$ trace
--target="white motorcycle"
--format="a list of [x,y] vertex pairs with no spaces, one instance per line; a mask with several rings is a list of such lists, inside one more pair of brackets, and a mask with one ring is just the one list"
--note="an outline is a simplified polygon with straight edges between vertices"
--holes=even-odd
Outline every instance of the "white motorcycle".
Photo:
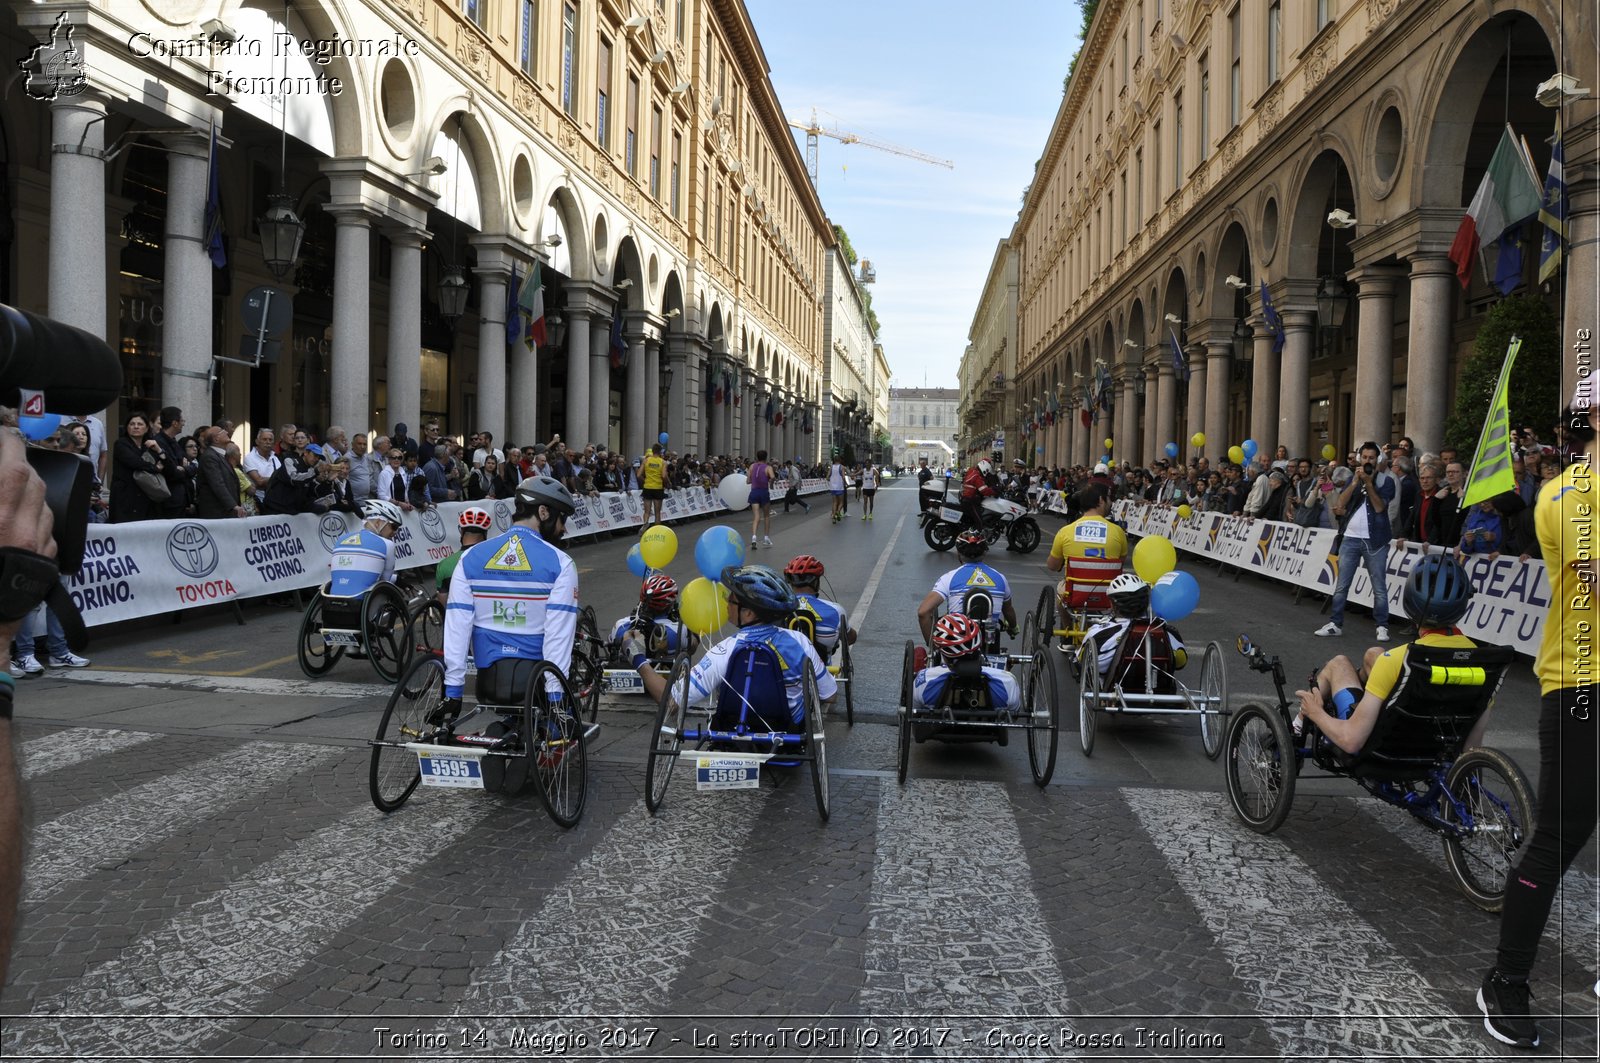
[[[1026,505],[999,498],[986,498],[982,504],[982,525],[978,529],[992,547],[1003,536],[1011,550],[1021,553],[1030,553],[1038,547],[1042,534],[1036,520],[1028,514]],[[925,542],[933,550],[943,552],[952,548],[959,534],[972,525],[960,507],[945,501],[927,522],[924,531]]]

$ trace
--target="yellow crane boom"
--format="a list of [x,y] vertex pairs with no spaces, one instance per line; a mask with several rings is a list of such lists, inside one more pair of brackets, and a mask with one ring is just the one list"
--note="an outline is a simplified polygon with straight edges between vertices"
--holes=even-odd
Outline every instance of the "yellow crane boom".
[[814,185],[818,178],[818,138],[823,135],[845,144],[857,144],[953,170],[953,161],[938,158],[925,153],[887,142],[836,128],[828,128],[819,124],[815,108],[808,123],[791,118],[787,119],[788,125],[807,134],[807,166],[810,177]]

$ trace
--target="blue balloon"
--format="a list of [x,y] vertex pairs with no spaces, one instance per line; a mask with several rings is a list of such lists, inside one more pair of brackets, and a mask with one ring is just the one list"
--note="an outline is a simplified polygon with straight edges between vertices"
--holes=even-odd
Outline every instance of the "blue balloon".
[[1165,447],[1165,452],[1169,458],[1176,458],[1179,453],[1179,446],[1174,442],[1169,442]]
[[649,574],[649,568],[642,556],[640,543],[635,542],[630,548],[627,554],[627,566],[632,573],[642,580]]
[[695,547],[695,563],[700,573],[712,582],[716,582],[726,567],[743,565],[745,556],[744,540],[739,532],[729,526],[717,525],[706,529],[699,538]]
[[58,431],[62,418],[60,414],[45,413],[38,416],[19,416],[18,423],[19,429],[26,439],[34,441],[40,441],[53,435]]
[[1151,609],[1157,617],[1170,623],[1181,621],[1191,614],[1198,605],[1200,590],[1197,582],[1192,575],[1181,571],[1174,571],[1166,574],[1156,581],[1151,590]]
[[662,446],[666,446],[668,444],[669,436],[668,432],[662,431],[658,437],[658,441]]
[[1258,450],[1258,444],[1252,439],[1247,439],[1241,444],[1241,449],[1247,460],[1255,457]]

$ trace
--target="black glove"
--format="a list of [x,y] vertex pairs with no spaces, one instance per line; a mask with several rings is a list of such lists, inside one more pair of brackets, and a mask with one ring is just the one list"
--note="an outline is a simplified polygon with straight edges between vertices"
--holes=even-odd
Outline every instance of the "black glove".
[[461,698],[447,698],[428,716],[427,721],[432,726],[448,726],[454,723],[461,713],[463,706]]
[[1010,638],[1015,639],[1019,636],[1019,627],[1015,624],[1013,624],[1006,630]]

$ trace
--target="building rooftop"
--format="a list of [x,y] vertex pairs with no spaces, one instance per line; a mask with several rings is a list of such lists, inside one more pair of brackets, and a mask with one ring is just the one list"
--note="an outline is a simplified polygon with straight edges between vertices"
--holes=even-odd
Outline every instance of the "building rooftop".
[[914,387],[912,388],[891,388],[889,394],[891,399],[910,400],[940,400],[956,402],[960,401],[961,393],[959,388],[944,388]]

